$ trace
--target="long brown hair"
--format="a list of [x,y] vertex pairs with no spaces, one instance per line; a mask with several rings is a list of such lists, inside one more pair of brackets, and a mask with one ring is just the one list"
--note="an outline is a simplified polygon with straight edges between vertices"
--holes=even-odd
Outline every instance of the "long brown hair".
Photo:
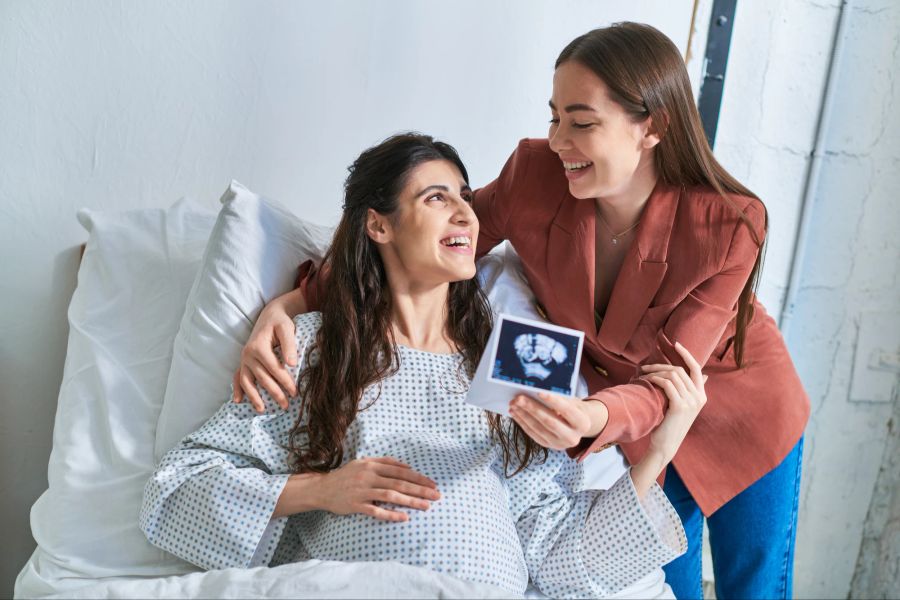
[[735,357],[738,365],[743,367],[746,330],[753,315],[753,302],[763,256],[765,230],[759,233],[750,220],[728,195],[733,194],[758,198],[725,170],[715,158],[706,138],[694,100],[686,68],[679,51],[672,41],[657,29],[645,24],[623,22],[607,27],[593,30],[575,39],[564,48],[555,64],[556,69],[566,61],[575,61],[593,71],[608,87],[611,99],[616,102],[637,122],[651,117],[661,139],[654,152],[654,160],[658,175],[665,183],[687,187],[701,185],[710,186],[734,209],[760,249],[749,277],[739,297],[734,340]]
[[[325,472],[340,467],[344,457],[343,441],[348,428],[360,410],[360,402],[366,389],[396,372],[401,367],[391,327],[391,297],[384,266],[376,246],[366,233],[366,219],[369,208],[389,217],[398,209],[398,199],[411,173],[417,166],[429,161],[444,160],[454,164],[468,184],[467,171],[453,146],[414,132],[394,135],[362,153],[348,169],[349,175],[345,182],[343,214],[323,263],[323,270],[328,273],[328,281],[321,304],[322,321],[312,351],[319,355],[300,375],[302,400],[301,417],[290,433],[288,447],[295,471]],[[447,333],[463,357],[461,368],[469,378],[473,376],[492,329],[491,310],[476,278],[449,283]],[[501,445],[506,471],[515,458],[515,473],[526,467],[543,449],[515,424],[490,413],[487,418],[491,434]]]

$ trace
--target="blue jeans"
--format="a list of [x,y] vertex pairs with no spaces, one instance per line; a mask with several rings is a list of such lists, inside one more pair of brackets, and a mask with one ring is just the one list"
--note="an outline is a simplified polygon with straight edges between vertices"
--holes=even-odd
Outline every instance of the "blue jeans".
[[[792,597],[792,578],[803,443],[803,437],[778,466],[720,508],[708,518],[709,538],[713,561],[716,595],[718,599],[786,599]],[[666,474],[664,490],[681,518],[687,535],[688,549],[685,554],[664,567],[667,580],[678,600],[702,598],[702,566],[701,557],[703,514],[674,468],[670,466]]]

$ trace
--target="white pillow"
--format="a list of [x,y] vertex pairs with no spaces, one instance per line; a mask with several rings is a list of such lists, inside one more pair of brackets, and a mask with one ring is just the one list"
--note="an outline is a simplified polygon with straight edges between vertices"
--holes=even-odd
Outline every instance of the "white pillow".
[[39,547],[17,578],[16,597],[58,593],[94,582],[94,578],[127,575],[161,576],[188,572],[192,567],[149,544],[137,525],[144,484],[154,469],[155,430],[171,360],[171,349],[190,286],[215,218],[214,212],[183,199],[170,208],[111,213],[81,210],[77,217],[90,234],[78,274],[78,283],[68,309],[69,335],[64,372],[58,402],[48,474],[49,487],[31,509],[31,529]]
[[229,390],[234,370],[239,363],[240,351],[248,338],[255,320],[266,303],[294,287],[298,264],[308,259],[320,262],[331,240],[333,228],[314,225],[299,219],[278,203],[261,197],[233,181],[221,198],[222,206],[204,255],[203,262],[192,287],[174,345],[174,354],[156,434],[156,456],[158,460],[185,436],[198,428],[230,397]]

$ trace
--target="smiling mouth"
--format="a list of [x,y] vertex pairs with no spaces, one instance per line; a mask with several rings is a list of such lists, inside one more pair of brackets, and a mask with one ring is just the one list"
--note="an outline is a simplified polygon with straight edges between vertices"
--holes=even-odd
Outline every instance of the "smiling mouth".
[[567,171],[573,172],[581,170],[593,165],[593,162],[567,162],[563,161],[563,165]]
[[454,236],[443,239],[439,242],[445,246],[459,248],[471,248],[471,238],[468,236]]

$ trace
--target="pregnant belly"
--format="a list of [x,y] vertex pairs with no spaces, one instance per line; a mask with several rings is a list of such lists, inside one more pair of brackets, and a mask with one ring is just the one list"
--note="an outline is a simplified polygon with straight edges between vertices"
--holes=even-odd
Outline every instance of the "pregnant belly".
[[299,524],[300,539],[312,557],[325,560],[356,561],[382,561],[393,560],[450,574],[467,580],[489,583],[519,592],[526,588],[527,574],[515,525],[510,514],[506,491],[501,479],[491,466],[493,454],[489,449],[464,447],[450,443],[437,443],[432,439],[416,443],[405,440],[402,452],[393,444],[390,453],[370,446],[357,454],[372,456],[393,456],[436,481],[442,496],[427,512],[390,505],[385,507],[406,512],[410,520],[401,523],[387,522],[363,515],[337,515],[322,511],[311,513]]

